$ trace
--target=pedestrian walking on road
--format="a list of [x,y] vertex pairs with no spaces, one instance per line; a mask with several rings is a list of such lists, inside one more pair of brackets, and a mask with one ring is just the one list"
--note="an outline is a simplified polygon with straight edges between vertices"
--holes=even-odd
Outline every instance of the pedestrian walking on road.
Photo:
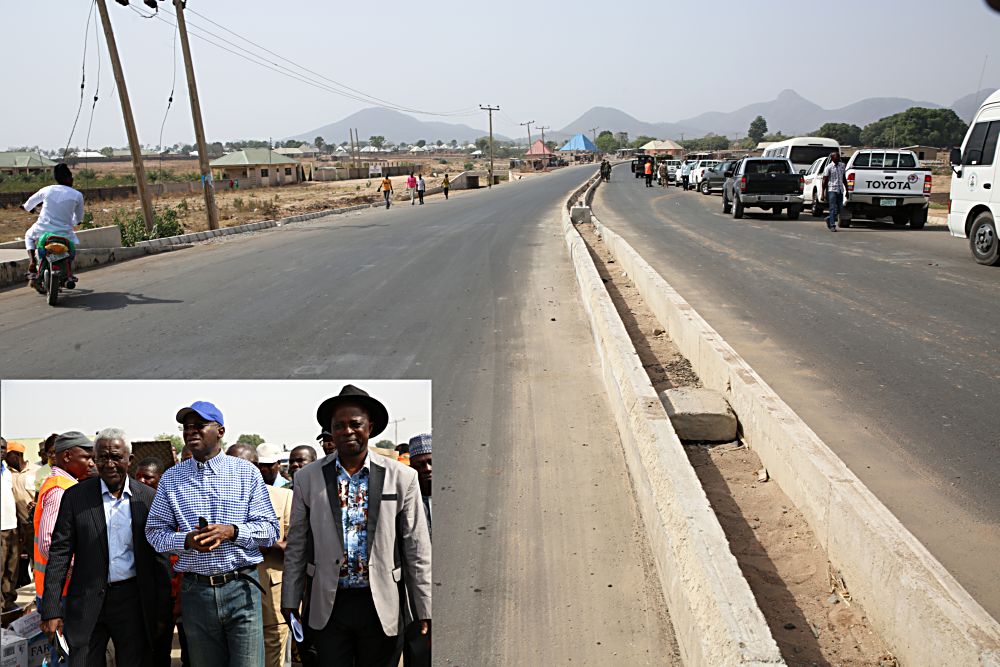
[[181,594],[185,632],[192,664],[237,667],[264,667],[264,644],[261,591],[257,567],[263,560],[261,549],[273,546],[279,539],[280,526],[259,469],[247,461],[223,454],[220,445],[226,429],[221,411],[211,403],[198,401],[178,412],[175,419],[182,425],[183,438],[194,457],[169,468],[162,477],[147,520],[146,537],[156,551],[180,555],[174,570],[184,573]]
[[408,177],[406,182],[408,191],[411,201],[411,205],[415,205],[415,197],[416,193],[417,181],[413,173],[411,172]]
[[384,196],[387,211],[390,207],[390,198],[393,191],[391,179],[387,176],[385,176],[382,181],[379,189],[381,190]]
[[442,189],[446,200],[448,200],[450,186],[450,182],[448,174],[445,174],[442,183]]
[[653,164],[651,158],[647,158],[644,164],[644,173],[645,177],[646,187],[653,187],[652,183],[653,173]]
[[422,172],[419,176],[417,183],[417,192],[419,200],[419,204],[422,205],[424,204],[424,197],[426,189],[426,184]]
[[845,165],[841,163],[839,151],[830,154],[830,161],[824,172],[823,179],[823,188],[828,192],[829,214],[827,224],[830,231],[836,232],[838,216],[842,215],[843,207],[843,197],[846,185]]

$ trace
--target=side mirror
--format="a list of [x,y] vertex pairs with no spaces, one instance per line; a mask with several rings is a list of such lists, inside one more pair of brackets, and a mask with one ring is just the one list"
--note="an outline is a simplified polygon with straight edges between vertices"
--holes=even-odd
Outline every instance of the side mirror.
[[949,158],[951,165],[957,165],[961,166],[962,155],[960,148],[952,148],[950,152]]

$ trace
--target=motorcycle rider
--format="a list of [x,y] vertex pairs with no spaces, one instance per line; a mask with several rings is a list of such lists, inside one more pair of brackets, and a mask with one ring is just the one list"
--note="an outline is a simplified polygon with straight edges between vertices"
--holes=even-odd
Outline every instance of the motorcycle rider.
[[82,193],[73,188],[73,174],[66,163],[58,163],[52,171],[57,184],[44,187],[34,194],[24,203],[23,208],[30,213],[41,203],[42,208],[37,221],[29,228],[25,235],[25,246],[29,256],[28,278],[30,286],[39,289],[38,275],[40,263],[45,259],[44,244],[49,235],[63,236],[70,241],[69,255],[70,261],[67,270],[67,287],[73,287],[77,279],[73,275],[72,266],[79,240],[73,228],[83,222],[84,208],[84,199]]

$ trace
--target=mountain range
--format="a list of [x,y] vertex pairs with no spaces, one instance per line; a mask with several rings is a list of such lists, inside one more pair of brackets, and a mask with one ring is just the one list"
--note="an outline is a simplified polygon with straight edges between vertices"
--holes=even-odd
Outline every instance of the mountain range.
[[[712,111],[674,122],[650,122],[640,120],[619,109],[608,107],[593,107],[560,130],[548,133],[545,138],[560,142],[580,132],[590,135],[590,129],[596,127],[617,132],[627,132],[632,139],[643,135],[664,139],[695,138],[711,133],[729,136],[744,136],[752,120],[758,115],[765,117],[770,132],[798,135],[814,131],[827,122],[851,123],[862,127],[881,118],[903,111],[911,107],[942,108],[942,104],[896,97],[881,97],[867,98],[839,108],[825,109],[792,90],[784,90],[774,100],[754,103],[729,112]],[[459,124],[436,121],[423,121],[413,116],[393,110],[371,107],[357,112],[339,121],[290,137],[309,142],[321,135],[326,143],[338,144],[349,138],[349,128],[357,128],[361,140],[366,141],[369,136],[380,135],[391,141],[413,143],[421,139],[431,142],[438,140],[468,143],[488,134],[486,130]],[[981,103],[996,88],[990,88],[962,97],[949,105],[966,123],[970,121]],[[495,133],[494,137],[501,141],[511,141],[508,137]]]
[[[410,115],[393,110],[376,107],[371,107],[359,111],[339,121],[290,137],[297,140],[312,142],[316,136],[321,136],[327,144],[338,144],[349,139],[349,129],[357,129],[360,140],[367,141],[370,136],[380,135],[393,142],[415,143],[422,139],[430,143],[439,139],[449,143],[453,138],[461,143],[468,143],[488,134],[487,130],[473,128],[466,125],[434,121],[423,121]],[[510,141],[508,137],[494,133],[494,138],[501,141]]]

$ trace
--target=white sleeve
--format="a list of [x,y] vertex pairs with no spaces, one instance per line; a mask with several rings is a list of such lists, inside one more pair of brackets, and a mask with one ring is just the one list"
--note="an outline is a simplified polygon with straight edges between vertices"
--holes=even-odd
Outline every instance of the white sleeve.
[[47,194],[48,186],[39,190],[26,201],[23,206],[24,210],[30,213],[40,204],[44,202]]
[[80,225],[83,221],[84,213],[84,198],[82,194],[83,193],[79,193],[75,210],[75,219],[74,226]]

